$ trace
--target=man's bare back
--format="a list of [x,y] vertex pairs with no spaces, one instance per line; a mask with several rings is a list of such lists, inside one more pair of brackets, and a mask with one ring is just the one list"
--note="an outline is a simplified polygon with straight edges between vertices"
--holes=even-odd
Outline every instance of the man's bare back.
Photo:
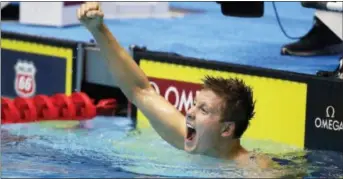
[[3,129],[1,129],[1,143],[5,143],[3,144],[13,142],[19,142],[23,141],[27,139],[27,137],[23,136],[18,136],[10,134],[11,133],[7,130]]

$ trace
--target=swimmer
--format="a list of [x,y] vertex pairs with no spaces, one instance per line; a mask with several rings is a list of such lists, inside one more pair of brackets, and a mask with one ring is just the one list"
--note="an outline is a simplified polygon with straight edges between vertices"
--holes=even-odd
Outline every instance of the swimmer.
[[78,121],[77,124],[69,126],[65,126],[59,127],[61,126],[56,126],[55,129],[60,129],[69,131],[78,130],[89,130],[93,129],[93,125],[91,120],[80,120],[82,121]]
[[228,79],[206,76],[203,81],[203,87],[195,98],[194,103],[185,116],[170,103],[156,92],[149,82],[148,78],[129,54],[117,41],[103,21],[104,14],[101,10],[98,2],[85,2],[77,11],[78,18],[93,36],[100,48],[100,52],[108,64],[108,66],[118,86],[129,100],[139,108],[149,120],[150,123],[154,129],[163,139],[176,148],[191,153],[205,155],[222,159],[232,160],[243,166],[253,163],[260,168],[266,168],[272,163],[269,158],[262,155],[254,155],[243,147],[240,142],[240,139],[247,128],[254,115],[254,108],[253,93],[252,89],[241,80],[235,79]]
[[26,140],[27,138],[28,140],[28,137],[22,136],[18,136],[11,134],[8,130],[4,129],[1,129],[0,134],[1,132],[1,143],[4,144],[14,142],[21,142]]
[[69,128],[65,128],[68,129],[88,129],[88,130],[93,128],[92,122],[89,120],[82,120],[78,122],[79,123]]

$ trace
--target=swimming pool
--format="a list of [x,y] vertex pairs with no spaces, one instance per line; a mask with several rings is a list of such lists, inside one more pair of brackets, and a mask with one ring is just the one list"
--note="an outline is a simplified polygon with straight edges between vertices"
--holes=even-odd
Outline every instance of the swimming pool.
[[[105,178],[121,177],[126,178],[151,176],[156,177],[224,177],[242,177],[246,171],[238,168],[231,162],[198,155],[191,155],[185,152],[175,149],[164,141],[152,130],[139,131],[133,130],[131,119],[120,117],[97,117],[92,122],[93,128],[89,130],[84,129],[70,130],[52,127],[57,124],[26,124],[1,126],[3,130],[7,130],[13,135],[21,135],[29,138],[19,142],[10,142],[2,139],[1,149],[2,157],[1,163],[2,169],[2,177],[12,177],[16,178],[23,177],[51,177],[55,178],[68,177]],[[267,152],[279,159],[279,162],[293,171],[306,171],[306,176],[339,177],[343,177],[343,154],[333,152],[313,151],[305,152],[292,147],[273,143],[269,141],[260,141],[245,139],[243,143],[248,149]]]
[[[173,148],[152,131],[144,131],[142,135],[132,130],[131,120],[119,117],[111,118],[98,117],[93,121],[94,129],[90,130],[70,130],[56,129],[40,124],[7,125],[2,127],[14,135],[21,135],[32,138],[19,142],[7,142],[3,140],[1,146],[2,158],[1,162],[2,170],[2,176],[6,178],[11,177],[15,178],[24,177],[44,178],[49,177],[59,178],[65,177],[110,178],[117,177],[126,178],[150,176],[161,177],[242,177],[244,171],[237,169],[235,165],[223,161],[196,155],[191,155]],[[125,48],[134,43],[146,45],[151,49],[175,52],[188,56],[249,65],[313,74],[318,70],[333,70],[337,65],[337,58],[329,56],[314,58],[306,58],[287,56],[280,56],[279,52],[281,45],[290,42],[281,32],[278,26],[269,1],[266,5],[266,14],[264,18],[258,19],[252,19],[223,17],[219,12],[219,6],[212,2],[200,3],[174,2],[174,6],[191,7],[207,10],[205,14],[192,14],[182,19],[159,20],[159,19],[106,21]],[[299,164],[288,165],[290,169],[305,170],[308,176],[337,177],[343,175],[343,154],[332,152],[314,151],[304,152],[292,147],[273,143],[269,141],[243,140],[244,145],[251,149],[259,149],[272,153],[285,164],[292,161]],[[65,39],[88,42],[92,37],[82,26],[63,28],[48,28],[22,25],[12,22],[8,22],[1,26],[3,30],[13,31]],[[313,10],[302,8],[299,4],[280,2],[278,8],[282,17],[282,22],[290,34],[296,36],[304,35],[311,26]],[[291,9],[293,13],[286,13]]]

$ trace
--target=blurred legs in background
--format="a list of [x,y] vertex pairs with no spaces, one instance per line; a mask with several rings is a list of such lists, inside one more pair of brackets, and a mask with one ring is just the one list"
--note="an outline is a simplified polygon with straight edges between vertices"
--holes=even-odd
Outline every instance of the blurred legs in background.
[[343,79],[343,55],[340,60],[340,64],[338,70],[338,78]]
[[317,9],[315,15],[314,20],[314,24],[310,31],[304,36],[297,41],[289,44],[284,45],[281,49],[281,54],[285,55],[304,56],[332,55],[343,54],[342,28],[343,24],[343,2],[302,2],[302,5],[307,8],[313,8]]

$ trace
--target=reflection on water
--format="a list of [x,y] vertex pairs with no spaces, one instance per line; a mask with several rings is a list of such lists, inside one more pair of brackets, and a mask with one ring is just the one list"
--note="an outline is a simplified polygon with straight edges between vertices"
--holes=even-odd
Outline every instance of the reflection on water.
[[152,130],[141,131],[144,135],[137,131],[131,131],[130,122],[121,118],[111,119],[105,119],[99,118],[94,121],[94,130],[66,130],[53,128],[36,124],[6,126],[11,133],[1,136],[7,139],[11,137],[17,139],[19,135],[23,136],[28,139],[23,141],[21,136],[19,141],[2,140],[1,150],[2,154],[2,173],[4,177],[118,177],[142,177],[146,176],[191,177],[226,177],[259,176],[268,172],[291,171],[287,173],[300,175],[337,178],[343,175],[343,155],[333,152],[309,151],[305,152],[291,147],[273,143],[269,141],[243,140],[243,145],[258,152],[262,150],[281,164],[274,167],[272,171],[259,171],[255,169],[240,169],[232,162],[212,158],[198,155],[191,155],[183,151],[178,150],[172,147],[164,141]]

